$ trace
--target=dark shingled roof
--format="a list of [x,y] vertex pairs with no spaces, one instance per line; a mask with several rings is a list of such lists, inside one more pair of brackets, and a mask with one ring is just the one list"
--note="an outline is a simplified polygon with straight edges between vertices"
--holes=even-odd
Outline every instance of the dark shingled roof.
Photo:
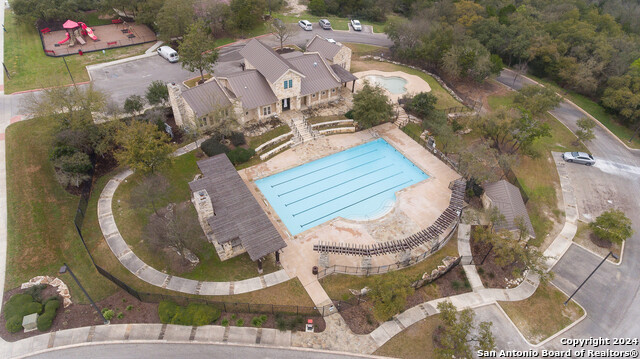
[[334,73],[339,77],[341,82],[350,82],[358,79],[357,77],[347,70],[345,69],[341,66],[337,64],[334,64],[330,66]]
[[203,174],[203,178],[189,183],[191,191],[195,192],[205,189],[211,199],[215,215],[207,219],[215,238],[220,244],[238,238],[249,255],[251,260],[255,261],[287,246],[280,235],[225,154],[221,154],[196,162]]
[[290,62],[296,66],[305,76],[305,77],[301,79],[301,88],[300,95],[307,95],[334,88],[339,87],[340,83],[324,61],[317,53],[305,53],[304,55],[291,58]]
[[220,86],[214,79],[205,83],[186,90],[182,92],[183,97],[196,114],[196,117],[202,117],[214,111],[219,106],[227,106],[232,104]]
[[530,219],[520,192],[518,188],[505,180],[501,180],[497,182],[489,183],[484,185],[485,194],[491,199],[493,206],[496,206],[505,218],[505,223],[496,225],[496,229],[518,230],[518,229],[514,221],[517,217],[523,217],[528,230],[531,237],[535,237],[535,233],[532,226]]
[[340,51],[341,45],[329,42],[328,40],[316,34],[313,39],[307,44],[306,51],[311,52],[317,52],[326,59],[333,60],[334,56]]
[[300,71],[288,61],[270,47],[258,40],[254,38],[247,43],[239,52],[242,57],[248,61],[254,67],[272,84],[276,81],[289,70],[292,70],[300,73]]
[[226,77],[228,80],[234,95],[239,98],[242,104],[245,109],[252,109],[272,104],[278,101],[277,98],[263,76],[257,70],[249,70],[232,74]]

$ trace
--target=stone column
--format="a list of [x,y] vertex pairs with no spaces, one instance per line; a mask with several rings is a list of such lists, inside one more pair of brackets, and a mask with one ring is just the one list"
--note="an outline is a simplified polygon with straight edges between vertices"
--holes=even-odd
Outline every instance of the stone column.
[[372,261],[372,257],[370,256],[363,256],[361,262],[361,267],[365,272],[367,276],[369,274],[369,270],[371,267]]
[[405,250],[405,251],[400,253],[399,256],[399,260],[400,264],[404,267],[408,266],[410,264],[411,256],[411,250]]

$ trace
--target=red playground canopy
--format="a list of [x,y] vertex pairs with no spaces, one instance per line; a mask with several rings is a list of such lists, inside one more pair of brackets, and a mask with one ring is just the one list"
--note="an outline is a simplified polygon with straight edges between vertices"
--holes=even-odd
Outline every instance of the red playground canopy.
[[63,24],[63,28],[67,29],[71,29],[75,28],[79,26],[78,23],[71,20],[68,20]]

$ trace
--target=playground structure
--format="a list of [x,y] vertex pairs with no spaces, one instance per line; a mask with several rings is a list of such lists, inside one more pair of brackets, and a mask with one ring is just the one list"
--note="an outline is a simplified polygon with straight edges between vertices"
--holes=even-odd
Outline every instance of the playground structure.
[[157,41],[155,33],[145,25],[128,22],[120,18],[111,20],[112,24],[89,27],[86,23],[67,20],[62,26],[58,25],[56,27],[39,29],[41,39],[44,51],[47,56],[62,56],[86,53],[108,49],[135,45],[144,43]]
[[57,44],[61,45],[69,41],[69,47],[73,47],[77,42],[82,45],[86,44],[86,41],[84,40],[84,36],[88,36],[94,41],[100,41],[94,33],[92,29],[82,22],[75,22],[71,20],[67,20],[63,25],[63,28],[66,29],[66,37],[62,40],[57,42]]

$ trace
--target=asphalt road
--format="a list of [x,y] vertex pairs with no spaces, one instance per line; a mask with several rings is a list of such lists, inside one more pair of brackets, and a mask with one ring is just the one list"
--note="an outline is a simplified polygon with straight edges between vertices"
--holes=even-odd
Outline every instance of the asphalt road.
[[59,350],[50,351],[27,357],[37,359],[55,359],[59,358],[74,359],[83,359],[87,358],[98,359],[109,359],[113,358],[126,359],[139,359],[144,358],[163,359],[186,358],[194,359],[205,358],[221,358],[225,359],[232,358],[288,359],[296,359],[300,358],[311,359],[340,359],[371,358],[371,356],[355,355],[309,350],[286,349],[255,346],[248,346],[217,344],[199,344],[151,343],[149,344],[102,344],[82,346]]
[[[585,338],[602,336],[606,338],[621,337],[640,337],[640,282],[638,278],[640,273],[640,203],[638,194],[640,189],[640,151],[633,151],[626,148],[611,133],[596,125],[595,132],[596,138],[586,144],[589,150],[596,158],[596,165],[592,167],[574,164],[569,165],[569,177],[574,188],[581,220],[590,221],[607,209],[614,208],[622,209],[633,222],[635,234],[625,243],[622,263],[618,266],[607,262],[596,272],[574,297],[587,311],[587,318],[561,337]],[[555,278],[552,282],[567,293],[572,293],[600,262],[601,258],[573,244],[563,257],[554,267]],[[585,116],[582,112],[564,100],[558,107],[550,112],[573,132],[577,129],[576,120]],[[517,90],[529,82],[520,76],[514,80],[513,72],[504,71],[496,80]],[[556,349],[569,349],[559,344],[559,338],[548,345]]]

